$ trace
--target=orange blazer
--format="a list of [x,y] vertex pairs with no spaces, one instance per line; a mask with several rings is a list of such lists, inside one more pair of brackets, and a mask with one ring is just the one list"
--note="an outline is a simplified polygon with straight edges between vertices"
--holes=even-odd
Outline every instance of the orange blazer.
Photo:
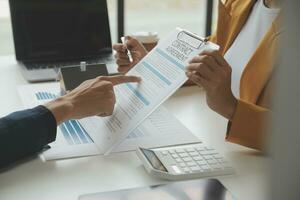
[[[232,142],[237,143],[248,147],[261,150],[264,146],[265,141],[268,117],[270,113],[270,100],[272,96],[273,89],[272,89],[274,62],[276,55],[276,46],[278,42],[279,28],[279,15],[261,42],[243,71],[240,82],[240,96],[235,113],[232,120],[228,124],[226,140]],[[256,1],[257,0],[228,0],[224,2],[219,1],[219,8],[217,27],[215,32],[209,37],[210,41],[214,42],[220,45],[220,50],[223,55],[230,47],[241,30],[247,19]]]

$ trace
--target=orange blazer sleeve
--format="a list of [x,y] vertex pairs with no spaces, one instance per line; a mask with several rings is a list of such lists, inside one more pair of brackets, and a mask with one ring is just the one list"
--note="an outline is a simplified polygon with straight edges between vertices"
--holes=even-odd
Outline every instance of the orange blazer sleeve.
[[252,148],[260,150],[263,148],[266,134],[266,129],[267,125],[268,117],[270,111],[267,109],[254,104],[249,103],[238,99],[238,102],[236,110],[232,120],[228,124],[226,140],[235,143]]

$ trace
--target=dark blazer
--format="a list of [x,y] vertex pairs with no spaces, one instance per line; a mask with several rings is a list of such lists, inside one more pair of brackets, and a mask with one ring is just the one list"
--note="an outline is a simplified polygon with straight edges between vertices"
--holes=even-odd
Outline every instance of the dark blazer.
[[52,113],[48,109],[43,106],[39,106],[32,109],[30,109],[13,113],[5,117],[0,119],[0,168],[5,167],[10,164],[21,159],[31,156],[42,150],[47,144],[53,142],[56,137],[56,121]]

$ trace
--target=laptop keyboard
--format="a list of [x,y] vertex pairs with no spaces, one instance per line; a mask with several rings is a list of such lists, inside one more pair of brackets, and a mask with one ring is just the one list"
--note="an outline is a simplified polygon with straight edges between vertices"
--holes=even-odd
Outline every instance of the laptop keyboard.
[[[46,69],[52,69],[64,67],[71,66],[75,66],[80,64],[80,61],[71,61],[69,62],[58,62],[40,63],[26,63],[25,65],[28,70]],[[88,64],[95,64],[106,63],[110,63],[114,61],[113,56],[109,56],[109,57],[94,59],[86,60],[85,62]]]

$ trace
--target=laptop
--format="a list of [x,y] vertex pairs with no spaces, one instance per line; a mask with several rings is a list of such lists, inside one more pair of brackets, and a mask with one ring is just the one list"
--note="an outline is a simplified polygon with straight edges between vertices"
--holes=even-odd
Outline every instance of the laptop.
[[112,55],[112,48],[108,13],[106,0],[9,0],[10,6],[14,43],[15,47],[16,59],[21,67],[24,77],[30,82],[35,82],[56,80],[58,74],[59,68],[79,65],[82,60],[89,64],[96,64],[104,63],[110,65],[115,62]]

